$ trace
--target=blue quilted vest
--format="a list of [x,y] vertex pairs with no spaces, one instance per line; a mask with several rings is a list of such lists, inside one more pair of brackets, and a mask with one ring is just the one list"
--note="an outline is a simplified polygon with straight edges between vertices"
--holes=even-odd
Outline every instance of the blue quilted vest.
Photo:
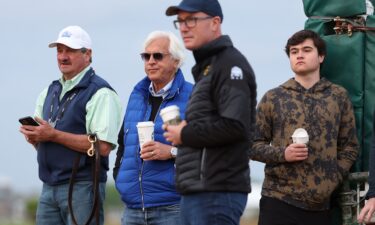
[[[130,96],[125,115],[124,122],[124,153],[118,175],[116,179],[116,186],[124,203],[130,208],[146,208],[167,205],[179,204],[180,196],[176,191],[174,178],[175,172],[174,160],[161,160],[145,161],[141,160],[139,153],[140,149],[136,125],[139,121],[148,121],[151,113],[151,105],[149,102],[149,86],[151,81],[146,77],[136,85]],[[176,105],[180,108],[180,112],[183,119],[185,118],[185,113],[186,105],[192,90],[192,84],[185,81],[181,70],[178,70],[168,95],[163,101],[155,118],[154,140],[156,141],[170,145],[163,136],[162,124],[162,120],[159,114],[161,108],[172,105]]]

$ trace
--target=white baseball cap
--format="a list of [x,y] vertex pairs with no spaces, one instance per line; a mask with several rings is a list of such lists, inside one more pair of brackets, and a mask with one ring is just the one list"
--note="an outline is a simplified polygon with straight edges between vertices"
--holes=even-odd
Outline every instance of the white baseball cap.
[[57,46],[57,44],[62,44],[67,46],[73,49],[79,49],[84,48],[89,49],[93,48],[91,46],[92,44],[91,39],[87,32],[80,27],[78,26],[69,26],[60,31],[60,32],[56,41],[49,44],[49,47],[52,48]]

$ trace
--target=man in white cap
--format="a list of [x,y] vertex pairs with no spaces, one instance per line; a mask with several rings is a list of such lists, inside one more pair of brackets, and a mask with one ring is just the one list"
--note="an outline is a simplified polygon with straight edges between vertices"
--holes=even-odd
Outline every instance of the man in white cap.
[[[99,140],[100,170],[95,175],[99,182],[99,204],[97,209],[98,219],[102,225],[104,221],[102,204],[104,200],[106,176],[108,168],[108,156],[111,150],[115,148],[117,141],[117,135],[121,125],[121,106],[119,98],[115,92],[107,82],[96,74],[94,70],[90,67],[92,54],[91,40],[87,32],[78,26],[68,26],[59,33],[57,40],[49,45],[50,49],[56,46],[58,66],[62,74],[61,78],[52,82],[52,84],[41,93],[38,99],[34,116],[39,126],[22,125],[20,129],[29,143],[36,147],[39,167],[39,177],[43,183],[43,187],[37,210],[36,224],[43,225],[87,224],[94,204],[93,194],[93,178],[92,169],[95,164],[93,158],[86,154],[91,145],[88,139],[88,134],[95,134]],[[68,200],[69,186],[74,181],[72,196]],[[71,202],[71,208],[74,215],[71,214],[68,206]],[[70,181],[72,174],[75,170],[74,180]],[[91,220],[91,224],[95,224],[95,220]]]

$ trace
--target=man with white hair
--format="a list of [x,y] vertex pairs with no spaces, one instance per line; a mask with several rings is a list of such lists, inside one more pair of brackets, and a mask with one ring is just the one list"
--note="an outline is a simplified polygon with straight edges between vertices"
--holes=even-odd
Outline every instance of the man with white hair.
[[[119,135],[119,145],[114,173],[117,188],[125,205],[125,209],[121,225],[141,225],[145,224],[152,225],[166,225],[179,224],[179,207],[180,195],[176,192],[174,179],[175,173],[175,159],[177,149],[164,139],[162,127],[163,122],[159,114],[161,109],[176,104],[180,110],[181,117],[184,118],[185,110],[193,85],[185,80],[180,68],[183,62],[183,45],[172,32],[154,31],[146,38],[144,45],[144,51],[141,55],[146,75],[134,88],[129,99],[122,128]],[[136,123],[145,121],[154,121],[154,140],[139,146]]]
[[[99,202],[96,209],[99,214],[100,225],[104,223],[103,209],[102,204],[104,200],[108,166],[108,156],[111,150],[115,148],[117,143],[117,136],[121,123],[121,115],[122,109],[119,97],[105,80],[98,76],[90,66],[92,59],[92,53],[91,40],[87,32],[78,26],[68,26],[59,33],[57,40],[49,45],[50,49],[56,46],[58,66],[62,74],[61,78],[52,82],[50,86],[43,91],[38,98],[35,113],[35,119],[40,126],[32,126],[24,125],[19,129],[25,136],[26,140],[36,148],[39,166],[39,177],[43,182],[43,187],[37,209],[36,224],[44,225],[86,224],[94,206],[93,179],[92,168],[95,163],[86,153],[92,146],[88,139],[88,134],[95,134],[99,140],[98,147],[100,158],[100,172],[95,175],[99,182],[98,190]],[[69,183],[74,183],[72,197],[68,196],[69,190]],[[73,171],[75,171],[75,179],[70,181]],[[70,212],[68,205],[70,202],[74,217]],[[92,220],[90,224],[98,224],[98,221]]]

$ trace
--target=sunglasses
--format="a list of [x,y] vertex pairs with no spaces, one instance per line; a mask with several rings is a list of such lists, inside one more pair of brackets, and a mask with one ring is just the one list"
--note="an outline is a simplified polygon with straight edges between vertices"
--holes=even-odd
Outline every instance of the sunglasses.
[[142,53],[140,54],[142,59],[144,62],[148,62],[150,59],[152,55],[152,58],[156,61],[162,61],[165,55],[169,55],[169,53],[163,53],[158,52],[154,53]]

